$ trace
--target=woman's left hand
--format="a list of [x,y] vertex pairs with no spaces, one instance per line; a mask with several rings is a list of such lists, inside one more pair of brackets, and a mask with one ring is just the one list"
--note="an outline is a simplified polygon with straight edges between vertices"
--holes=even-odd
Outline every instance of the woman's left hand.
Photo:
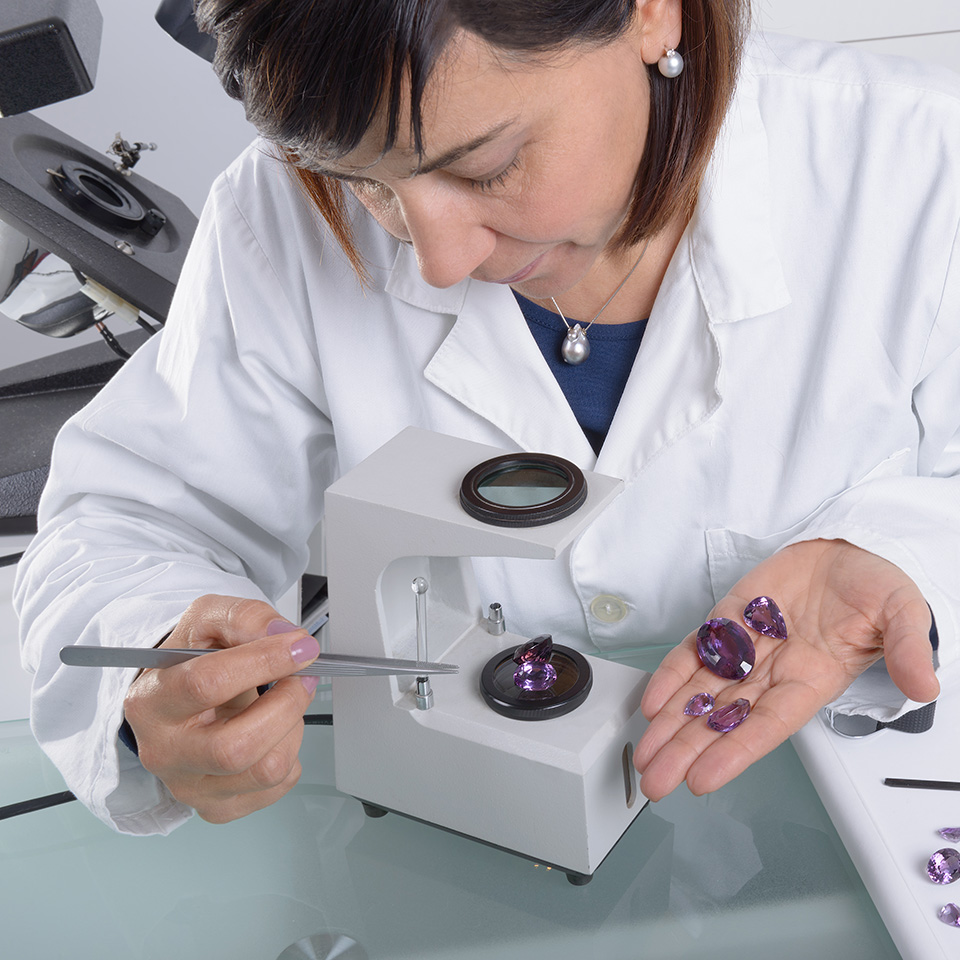
[[[684,781],[696,796],[719,789],[799,729],[824,706],[837,698],[860,673],[883,656],[890,677],[907,697],[920,703],[934,700],[939,693],[929,638],[932,615],[916,584],[894,564],[841,540],[814,540],[790,545],[762,562],[739,581],[708,616],[729,618],[742,625],[743,608],[757,596],[770,596],[782,610],[790,636],[784,641],[750,632],[758,653],[754,669],[741,681],[723,680],[702,665],[696,652],[696,630],[666,656],[648,684],[641,706],[650,723],[636,750],[634,762],[642,776],[640,789],[649,800],[660,800]],[[709,691],[720,706],[742,697],[750,701],[751,713],[743,724],[725,735],[708,728],[705,717],[689,717],[682,713],[691,696]]]

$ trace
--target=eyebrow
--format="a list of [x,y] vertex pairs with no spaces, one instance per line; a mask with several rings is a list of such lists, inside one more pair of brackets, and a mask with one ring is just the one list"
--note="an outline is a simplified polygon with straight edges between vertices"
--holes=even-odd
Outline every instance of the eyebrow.
[[[421,162],[414,171],[402,179],[411,179],[418,176],[429,173],[452,164],[495,139],[515,122],[511,119],[503,122],[463,144],[454,147],[429,161]],[[361,175],[353,175],[321,168],[316,170],[320,175],[346,181],[360,181],[367,179]]]

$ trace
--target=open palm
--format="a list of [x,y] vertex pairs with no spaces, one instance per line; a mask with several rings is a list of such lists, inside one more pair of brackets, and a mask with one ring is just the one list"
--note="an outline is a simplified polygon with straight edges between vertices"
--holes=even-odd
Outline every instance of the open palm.
[[[860,673],[883,656],[891,678],[908,698],[925,703],[939,694],[928,637],[932,616],[916,584],[894,564],[841,540],[814,540],[788,546],[761,563],[742,578],[708,615],[742,622],[743,608],[758,595],[771,596],[782,609],[790,636],[784,641],[752,633],[757,653],[756,665],[744,681],[723,680],[702,665],[697,654],[695,631],[665,657],[645,691],[641,708],[651,723],[634,753],[644,795],[658,801],[685,780],[693,794],[704,794],[724,785],[799,729],[826,704],[837,698]],[[682,710],[691,697],[703,691],[714,695],[718,706],[746,697],[752,708],[748,720],[723,736],[709,728],[702,718],[686,717]]]

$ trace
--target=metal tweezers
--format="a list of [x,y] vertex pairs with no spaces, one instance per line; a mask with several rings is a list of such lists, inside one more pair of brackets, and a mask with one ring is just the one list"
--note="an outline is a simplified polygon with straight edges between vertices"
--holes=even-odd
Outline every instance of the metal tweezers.
[[[60,649],[60,659],[66,665],[106,667],[165,668],[216,651],[222,648],[187,649],[153,648],[146,649],[123,647],[72,645]],[[453,664],[386,658],[323,653],[310,665],[296,672],[294,676],[357,676],[457,674],[460,666]]]

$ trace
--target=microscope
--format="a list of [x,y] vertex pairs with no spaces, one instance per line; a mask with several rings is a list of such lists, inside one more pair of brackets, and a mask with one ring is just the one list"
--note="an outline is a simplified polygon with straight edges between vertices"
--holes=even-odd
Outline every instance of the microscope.
[[635,668],[580,653],[557,637],[526,637],[509,633],[510,614],[493,598],[480,598],[471,557],[506,556],[553,562],[603,508],[621,492],[622,480],[582,471],[566,460],[542,454],[516,454],[410,427],[332,485],[325,494],[327,572],[331,603],[327,640],[333,652],[453,662],[460,673],[443,676],[339,678],[333,680],[336,788],[359,799],[370,816],[396,812],[562,870],[573,884],[585,884],[647,803],[638,790],[632,756],[646,723],[638,707],[649,675]]
[[[33,533],[37,503],[47,475],[53,440],[63,422],[88,402],[136,348],[164,322],[197,220],[183,201],[137,174],[132,167],[152,144],[126,141],[119,133],[110,146],[112,160],[35,117],[27,111],[89,92],[94,85],[103,21],[95,0],[4,0],[0,7],[0,307],[48,253],[60,258],[77,277],[78,289],[17,319],[23,325],[46,336],[69,337],[96,325],[110,349],[95,343],[62,351],[50,357],[0,371],[0,422],[4,427],[0,449],[0,534]],[[108,317],[126,318],[136,329],[116,337],[103,322]]]

